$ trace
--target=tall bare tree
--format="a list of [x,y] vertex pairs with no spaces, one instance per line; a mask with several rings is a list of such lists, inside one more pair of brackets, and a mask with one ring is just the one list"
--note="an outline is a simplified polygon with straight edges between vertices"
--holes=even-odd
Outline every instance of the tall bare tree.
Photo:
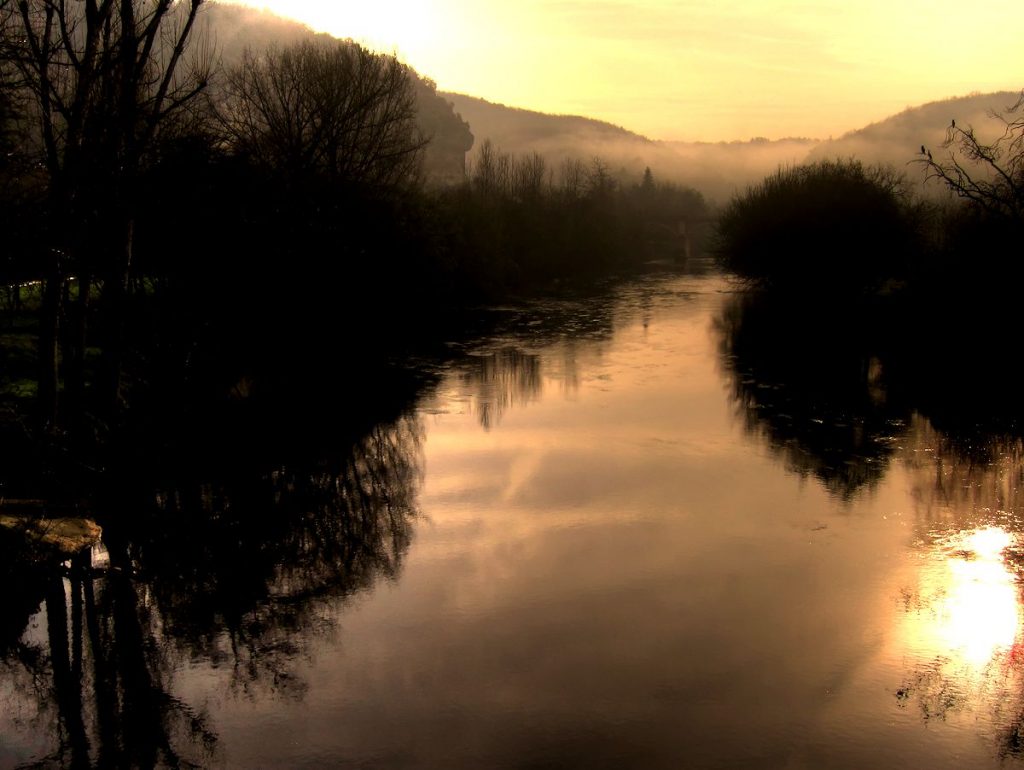
[[413,74],[394,57],[373,53],[352,42],[326,41],[304,41],[285,48],[272,47],[258,54],[249,50],[227,76],[227,95],[221,115],[233,149],[292,181],[314,176],[340,182],[363,183],[391,189],[416,179],[425,142],[417,128]]
[[44,287],[39,342],[39,399],[42,422],[57,425],[61,300],[66,280],[73,274],[79,287],[77,312],[66,315],[76,326],[66,338],[75,340],[66,371],[68,396],[82,393],[85,320],[92,279],[102,281],[104,363],[98,383],[107,417],[119,407],[123,312],[132,262],[133,223],[139,202],[136,192],[140,170],[160,130],[196,98],[208,84],[211,56],[187,54],[203,0],[0,0],[0,27],[3,61],[17,73],[20,90],[29,95],[27,109],[35,128],[25,139],[33,144],[47,177],[49,235],[46,263],[41,271]]

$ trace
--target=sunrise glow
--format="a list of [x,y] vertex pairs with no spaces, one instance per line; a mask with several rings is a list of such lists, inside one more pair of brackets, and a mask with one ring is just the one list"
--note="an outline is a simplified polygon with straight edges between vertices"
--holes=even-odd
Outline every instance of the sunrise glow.
[[982,0],[968,12],[954,3],[843,2],[828,0],[797,4],[780,0],[742,0],[727,5],[703,0],[683,4],[661,0],[609,0],[599,3],[508,2],[504,0],[380,0],[371,4],[320,0],[245,0],[246,4],[302,21],[317,30],[359,40],[380,50],[394,51],[444,89],[539,111],[593,116],[660,139],[732,140],[761,136],[836,136],[914,105],[971,92],[1021,88],[1024,78],[1017,37],[1024,20],[1024,4]]
[[431,54],[445,44],[438,4],[429,0],[376,0],[372,3],[328,2],[321,0],[253,0],[241,3],[304,23],[316,30],[329,33],[341,38],[350,38],[376,50],[396,53],[411,63],[429,61]]

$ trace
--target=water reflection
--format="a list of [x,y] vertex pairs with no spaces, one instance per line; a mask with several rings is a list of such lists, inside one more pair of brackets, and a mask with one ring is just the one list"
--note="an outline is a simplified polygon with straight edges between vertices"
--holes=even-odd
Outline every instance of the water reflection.
[[[1015,410],[999,392],[988,394],[945,386],[948,360],[908,339],[889,341],[862,308],[830,308],[763,294],[738,294],[725,303],[715,322],[721,363],[735,408],[746,433],[759,439],[793,474],[816,478],[827,491],[850,506],[862,504],[863,494],[897,478],[905,480],[913,526],[910,557],[899,593],[892,659],[904,661],[903,678],[893,689],[899,708],[916,710],[925,722],[970,718],[997,743],[1003,756],[1021,753],[1024,733],[1024,647],[1021,579],[1024,555],[1024,446],[1011,418]],[[970,376],[958,366],[957,383]]]
[[1010,654],[1017,640],[1019,623],[1019,602],[1017,577],[1009,568],[1003,553],[1015,543],[1015,536],[1000,527],[990,526],[981,529],[963,530],[939,536],[928,547],[928,564],[921,569],[919,586],[913,604],[919,611],[914,613],[908,641],[914,648],[924,650],[932,649],[979,677],[995,657]]
[[906,475],[915,524],[914,568],[900,592],[901,617],[897,621],[899,649],[908,661],[906,678],[895,691],[900,708],[916,709],[924,721],[971,718],[983,733],[988,733],[1003,757],[1021,753],[1024,730],[1024,634],[1021,574],[1024,567],[1024,510],[1020,506],[1020,486],[1024,465],[1021,438],[1000,434],[983,434],[973,429],[971,440],[937,431],[927,419],[915,414],[901,443],[900,464]]
[[470,356],[460,375],[460,387],[470,395],[470,407],[477,416],[481,425],[486,431],[499,423],[504,412],[512,407],[522,407],[539,398],[543,389],[540,356],[526,353],[514,348],[506,348],[495,352]]
[[65,577],[52,573],[41,586],[46,598],[19,640],[4,651],[0,675],[3,680],[3,709],[15,733],[9,736],[29,760],[22,767],[71,767],[114,766],[137,767],[205,765],[214,753],[216,740],[201,712],[174,697],[169,686],[173,667],[147,588],[121,572],[102,577],[91,576],[81,563]]
[[[542,396],[546,380],[558,382],[563,395],[570,398],[579,390],[581,379],[581,357],[586,349],[599,356],[601,346],[611,339],[617,319],[621,320],[620,297],[600,292],[595,295],[535,301],[491,311],[493,328],[486,339],[477,342],[473,350],[453,364],[457,375],[457,392],[453,398],[464,401],[486,431],[498,427],[505,412],[539,401]],[[641,282],[636,289],[637,296],[648,299],[654,290]],[[538,350],[546,351],[543,360]]]
[[888,398],[885,368],[870,346],[858,320],[841,309],[792,302],[790,298],[759,294],[736,294],[725,306],[716,321],[720,354],[736,410],[747,432],[762,439],[793,473],[816,478],[834,495],[848,501],[861,490],[873,488],[883,478],[910,413]]
[[[970,440],[956,434],[950,435],[937,431],[928,420],[916,414],[911,423],[911,429],[901,441],[901,463],[911,471],[912,485],[911,492],[917,520],[938,523],[948,521],[985,521],[986,517],[1007,518],[1009,512],[1024,513],[1024,442],[1021,438],[1001,433],[986,434],[973,431]],[[1011,516],[1010,527],[1017,525]]]
[[983,732],[990,732],[1002,755],[1020,752],[1020,737],[1024,732],[1024,678],[1019,571],[1014,562],[1021,535],[998,525],[933,532],[923,543],[916,587],[903,589],[902,648],[914,663],[895,695],[901,708],[916,707],[924,721],[947,720],[955,714],[972,715]]
[[[228,460],[218,472],[178,473],[144,497],[116,488],[96,510],[121,510],[106,526],[107,559],[52,574],[0,558],[0,569],[22,581],[0,615],[0,731],[15,738],[0,763],[110,764],[461,766],[543,765],[753,767],[991,767],[996,747],[1012,759],[1024,737],[1024,664],[1020,648],[1024,449],[1015,434],[942,430],[942,400],[919,409],[903,367],[854,318],[804,313],[719,291],[727,284],[717,279],[625,287],[610,308],[561,302],[562,322],[527,311],[499,311],[519,320],[431,365],[440,382],[419,401],[421,418],[390,419],[365,433],[352,450],[270,465]],[[811,483],[801,484],[764,457],[768,455]]]
[[280,467],[269,472],[236,470],[228,479],[185,481],[158,490],[148,508],[128,490],[120,501],[123,511],[104,522],[105,555],[95,568],[88,552],[58,571],[27,562],[7,576],[29,597],[43,597],[17,633],[6,633],[0,651],[4,715],[26,766],[204,766],[218,759],[217,727],[208,722],[202,701],[190,702],[179,694],[179,673],[202,669],[226,691],[249,697],[299,697],[306,691],[299,664],[311,654],[313,640],[334,632],[333,608],[347,597],[397,574],[412,538],[416,494],[422,472],[422,428],[417,417],[408,416],[376,427],[348,451],[312,463]]

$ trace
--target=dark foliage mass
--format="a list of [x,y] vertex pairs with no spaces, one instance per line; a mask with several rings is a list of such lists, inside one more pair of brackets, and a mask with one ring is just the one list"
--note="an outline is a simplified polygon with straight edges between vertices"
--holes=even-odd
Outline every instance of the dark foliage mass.
[[[347,447],[345,438],[334,435],[334,448],[311,459],[293,454],[286,463],[267,467],[255,462],[250,449],[212,467],[197,457],[181,457],[164,479],[139,475],[97,495],[106,557],[94,563],[87,551],[61,569],[48,560],[30,558],[21,539],[0,525],[0,573],[8,589],[0,598],[0,669],[5,705],[31,712],[49,753],[37,759],[39,767],[202,767],[217,763],[218,736],[203,713],[190,707],[174,688],[178,671],[201,660],[226,670],[232,692],[299,698],[307,685],[299,672],[318,639],[335,631],[334,608],[381,580],[395,579],[411,541],[420,471],[420,426],[414,417],[374,410],[368,417],[380,422]],[[44,604],[46,612],[39,633],[24,634],[25,626]]]
[[988,125],[978,129],[952,119],[940,146],[907,148],[907,165],[921,169],[924,195],[911,195],[907,179],[889,166],[868,166],[856,160],[824,160],[778,171],[736,198],[726,207],[718,223],[717,248],[721,264],[744,278],[771,288],[812,288],[833,293],[873,294],[881,290],[906,289],[903,299],[941,305],[957,293],[971,296],[971,310],[980,309],[975,303],[1001,305],[1011,300],[1021,277],[1021,260],[1017,257],[1024,228],[1024,97],[988,116]]
[[207,1],[73,4],[36,0],[0,6],[0,172],[4,180],[0,211],[6,241],[0,268],[9,333],[0,347],[6,366],[0,392],[7,424],[89,452],[116,444],[118,434],[139,436],[154,417],[223,397],[242,377],[260,381],[258,392],[298,392],[279,373],[306,384],[336,375],[344,360],[400,354],[450,326],[462,306],[635,268],[651,258],[677,259],[701,234],[684,223],[705,219],[704,201],[692,191],[656,184],[650,173],[642,185],[625,185],[600,161],[576,161],[554,171],[539,157],[515,158],[490,147],[468,175],[465,155],[475,142],[469,127],[423,78],[392,56],[371,52],[354,43],[310,34],[255,48],[228,34],[222,57],[200,22],[208,9],[232,18],[232,9],[207,8]]
[[285,49],[273,47],[258,53],[246,50],[240,63],[227,71],[224,98],[220,107],[223,128],[234,154],[256,165],[287,187],[311,177],[320,177],[329,183],[362,183],[386,190],[410,181],[417,171],[420,152],[428,142],[417,133],[414,81],[407,68],[394,58],[376,55],[354,44],[301,42]]
[[980,131],[952,120],[940,147],[919,146],[909,165],[923,169],[927,191],[949,195],[916,200],[907,194],[904,180],[891,169],[865,166],[857,161],[825,161],[779,171],[731,202],[719,220],[716,247],[722,264],[757,287],[729,304],[719,321],[723,359],[731,377],[736,407],[749,431],[764,438],[791,469],[817,478],[844,499],[881,477],[904,427],[922,416],[942,432],[958,454],[986,466],[994,461],[987,447],[1020,441],[1024,420],[1011,380],[978,362],[1001,362],[1013,344],[1017,301],[1023,266],[1019,255],[1024,226],[1021,203],[1024,186],[1024,100],[989,116],[996,130]]
[[846,500],[883,478],[897,437],[909,418],[909,412],[889,396],[875,336],[860,314],[826,301],[812,304],[794,303],[789,295],[755,293],[740,295],[726,305],[717,323],[721,352],[731,384],[733,401],[747,431],[764,439],[783,460],[788,468],[802,475],[818,478],[830,492]]
[[999,447],[1017,443],[1024,437],[1024,412],[1012,381],[978,364],[982,361],[999,361],[1013,337],[993,328],[981,335],[973,320],[950,318],[940,332],[921,320],[921,308],[914,303],[894,305],[877,300],[869,302],[825,295],[809,301],[787,293],[764,291],[738,294],[727,303],[716,323],[720,351],[735,410],[747,432],[762,439],[791,471],[819,480],[830,492],[847,501],[882,479],[915,420],[923,419],[941,434],[953,454],[981,468],[992,468]]
[[889,169],[866,167],[858,161],[827,161],[780,170],[732,201],[719,219],[717,248],[724,266],[759,283],[777,285],[827,286],[831,291],[878,289],[886,280],[905,277],[908,256],[915,245],[915,226],[899,176]]
[[950,198],[942,213],[939,247],[925,289],[944,298],[966,291],[984,300],[989,312],[993,308],[1003,317],[1007,305],[1017,303],[1017,288],[1024,277],[1024,264],[1019,256],[1024,230],[1024,96],[1023,92],[1014,102],[1003,109],[990,111],[985,125],[978,129],[967,123],[952,120],[940,145],[933,148],[922,145],[919,154],[911,164],[921,168],[928,183],[948,193]]

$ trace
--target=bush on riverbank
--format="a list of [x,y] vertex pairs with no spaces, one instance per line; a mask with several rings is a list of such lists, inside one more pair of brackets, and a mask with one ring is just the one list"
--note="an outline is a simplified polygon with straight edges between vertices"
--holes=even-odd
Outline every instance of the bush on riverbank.
[[730,202],[719,219],[715,249],[721,264],[728,270],[761,285],[812,287],[841,292],[859,292],[879,289],[886,281],[905,279],[912,256],[919,244],[916,226],[902,178],[891,169],[867,166],[856,160],[835,160],[781,169]]

